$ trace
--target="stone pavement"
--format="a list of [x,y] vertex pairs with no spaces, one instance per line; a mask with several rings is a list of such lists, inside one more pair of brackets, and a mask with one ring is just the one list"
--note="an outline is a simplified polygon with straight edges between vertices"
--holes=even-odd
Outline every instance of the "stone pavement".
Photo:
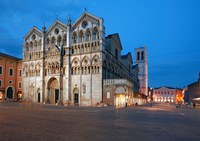
[[165,104],[150,104],[141,106],[129,107],[117,110],[112,107],[102,107],[98,108],[88,107],[69,107],[50,105],[23,103],[0,103],[0,141],[68,141],[66,140],[75,141],[147,141],[200,141],[200,109],[186,108],[187,107],[176,108],[175,105]]

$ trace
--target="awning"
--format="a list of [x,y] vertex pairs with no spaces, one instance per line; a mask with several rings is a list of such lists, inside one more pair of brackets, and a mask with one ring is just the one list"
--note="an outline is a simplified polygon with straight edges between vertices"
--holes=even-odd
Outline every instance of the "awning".
[[198,98],[191,99],[194,101],[200,101],[200,97]]

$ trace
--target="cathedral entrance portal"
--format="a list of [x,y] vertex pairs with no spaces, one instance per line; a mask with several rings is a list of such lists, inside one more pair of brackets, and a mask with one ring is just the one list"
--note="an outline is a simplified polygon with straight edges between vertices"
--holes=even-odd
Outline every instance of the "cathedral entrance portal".
[[55,92],[55,103],[57,103],[59,99],[59,89],[56,89]]
[[74,88],[73,92],[74,94],[74,102],[75,106],[78,106],[79,104],[79,89],[78,88]]
[[59,91],[58,80],[57,79],[53,77],[53,78],[50,79],[48,83],[48,96],[47,96],[49,100],[50,104],[56,104],[58,102],[59,98]]

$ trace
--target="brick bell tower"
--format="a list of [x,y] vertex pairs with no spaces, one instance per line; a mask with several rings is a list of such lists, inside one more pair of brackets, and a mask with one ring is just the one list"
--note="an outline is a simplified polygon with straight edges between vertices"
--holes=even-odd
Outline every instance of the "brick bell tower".
[[135,56],[136,62],[134,63],[138,64],[139,70],[138,76],[139,82],[139,92],[146,95],[147,97],[148,95],[148,56],[147,47],[141,47],[139,48],[135,48]]

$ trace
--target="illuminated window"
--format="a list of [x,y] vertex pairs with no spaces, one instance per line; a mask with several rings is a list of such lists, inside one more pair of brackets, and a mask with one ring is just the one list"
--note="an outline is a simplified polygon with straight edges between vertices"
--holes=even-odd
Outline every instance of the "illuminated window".
[[0,100],[4,99],[3,98],[3,95],[1,91],[0,93]]
[[109,100],[110,96],[110,92],[107,92],[107,97]]

